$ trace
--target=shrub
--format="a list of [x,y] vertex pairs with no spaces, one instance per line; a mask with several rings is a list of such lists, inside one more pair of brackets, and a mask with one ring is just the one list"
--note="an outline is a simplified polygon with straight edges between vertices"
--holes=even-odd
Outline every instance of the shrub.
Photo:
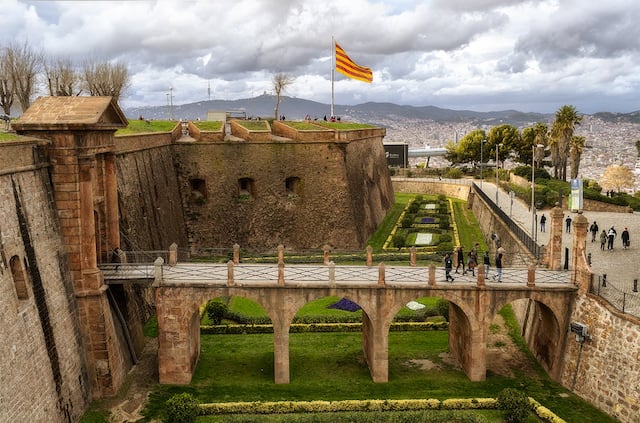
[[194,423],[200,412],[199,402],[189,393],[183,393],[174,395],[166,401],[168,422],[171,423]]
[[463,174],[462,170],[461,170],[457,168],[450,168],[444,173],[444,177],[450,179],[458,179],[462,178]]
[[394,247],[399,248],[401,248],[405,246],[406,242],[406,234],[402,233],[396,233],[396,235],[394,235],[392,239]]
[[222,321],[225,316],[228,308],[226,304],[219,300],[214,299],[208,302],[206,306],[206,312],[211,322],[215,325],[219,325]]
[[436,308],[438,312],[438,314],[444,317],[447,322],[449,321],[449,303],[448,301],[440,298],[436,304]]
[[511,388],[504,388],[499,394],[497,398],[498,404],[498,408],[504,411],[505,421],[508,423],[524,423],[527,421],[531,408],[528,397],[521,391]]
[[452,242],[452,235],[448,233],[446,233],[439,236],[439,242]]

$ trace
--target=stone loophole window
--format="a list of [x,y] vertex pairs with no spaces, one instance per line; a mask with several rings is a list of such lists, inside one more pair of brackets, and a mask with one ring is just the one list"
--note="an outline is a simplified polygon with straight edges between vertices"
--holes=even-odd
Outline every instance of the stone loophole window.
[[10,266],[16,291],[17,296],[19,300],[24,300],[28,299],[29,295],[27,287],[27,283],[26,276],[20,261],[19,257],[17,255],[10,258]]
[[289,197],[296,197],[300,195],[300,178],[296,177],[289,177],[285,180],[285,184],[286,194]]
[[239,199],[252,199],[255,195],[255,187],[254,180],[250,178],[241,178],[238,180],[239,194]]
[[193,178],[195,179],[190,179],[191,197],[194,202],[203,203],[207,200],[207,193],[206,180],[198,178]]

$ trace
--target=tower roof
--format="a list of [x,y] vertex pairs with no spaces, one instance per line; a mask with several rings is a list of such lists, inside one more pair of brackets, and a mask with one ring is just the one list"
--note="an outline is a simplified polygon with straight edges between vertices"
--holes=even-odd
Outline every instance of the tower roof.
[[115,130],[127,126],[128,122],[122,111],[112,97],[104,96],[54,96],[50,97],[39,97],[12,126],[16,131],[31,130],[91,129]]

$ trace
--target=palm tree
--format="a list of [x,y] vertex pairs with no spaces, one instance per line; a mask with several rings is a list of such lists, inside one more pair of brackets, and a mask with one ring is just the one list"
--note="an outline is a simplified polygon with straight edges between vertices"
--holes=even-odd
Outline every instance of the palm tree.
[[574,179],[578,177],[579,165],[580,165],[581,155],[584,149],[585,145],[585,137],[573,135],[571,139],[570,154],[570,163],[571,169],[570,178]]
[[552,126],[551,133],[551,144],[552,162],[554,166],[554,177],[562,180],[566,180],[566,168],[571,146],[571,141],[576,125],[579,125],[582,120],[574,106],[564,105],[556,112],[555,119]]

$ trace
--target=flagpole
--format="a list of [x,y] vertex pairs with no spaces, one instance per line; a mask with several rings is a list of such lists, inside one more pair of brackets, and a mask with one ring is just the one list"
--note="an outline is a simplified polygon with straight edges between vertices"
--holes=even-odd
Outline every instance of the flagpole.
[[331,96],[330,117],[334,116],[334,83],[335,61],[335,40],[333,36],[332,37],[332,49],[331,58],[332,56],[331,65]]

